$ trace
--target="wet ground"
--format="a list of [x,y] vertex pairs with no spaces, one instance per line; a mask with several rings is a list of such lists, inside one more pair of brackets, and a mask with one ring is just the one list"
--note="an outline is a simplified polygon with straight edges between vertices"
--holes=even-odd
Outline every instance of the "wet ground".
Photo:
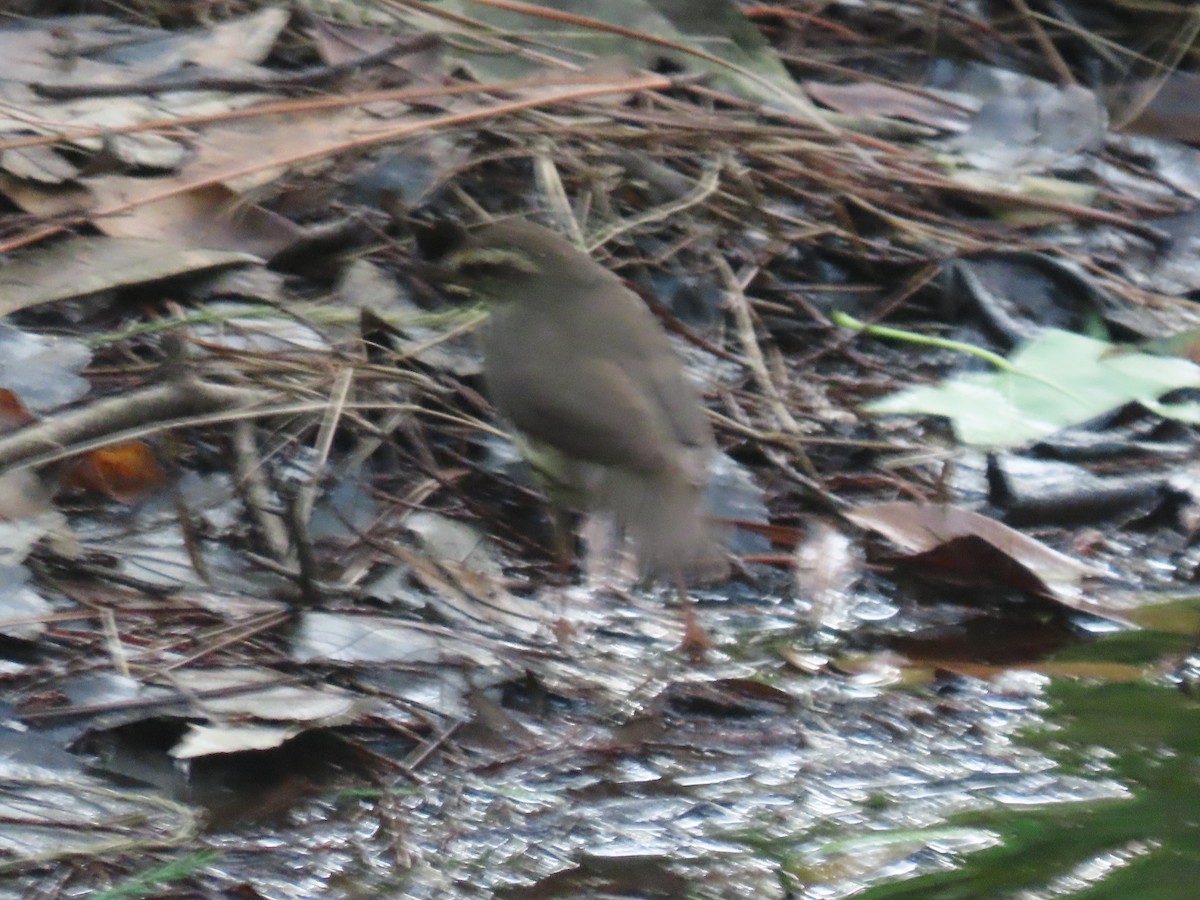
[[[1052,665],[1044,659],[992,671],[986,680],[896,655],[879,647],[914,624],[905,612],[880,600],[865,604],[859,649],[798,624],[794,607],[707,597],[701,611],[722,648],[697,666],[669,648],[679,620],[652,596],[639,616],[590,604],[575,593],[575,642],[528,676],[469,695],[470,711],[433,747],[383,727],[303,735],[276,752],[174,762],[165,753],[180,731],[134,724],[82,742],[83,756],[28,762],[6,776],[14,793],[29,792],[28,780],[62,781],[61,796],[43,798],[85,818],[147,816],[146,779],[184,805],[160,805],[128,833],[131,852],[152,875],[164,864],[167,882],[210,896],[249,890],[261,897],[849,897],[1101,896],[1174,897],[1196,865],[1193,704],[1168,673],[1130,681],[1137,664],[1156,665],[1167,647],[1186,649],[1186,640],[1161,631],[1079,638],[1058,653],[1059,663],[1093,677],[1054,677],[1031,670]],[[177,836],[174,849],[158,849],[133,834],[149,826]],[[45,886],[49,870],[11,879],[12,897]],[[72,770],[72,758],[97,761],[99,782]],[[101,885],[106,876],[73,868],[69,883]]]

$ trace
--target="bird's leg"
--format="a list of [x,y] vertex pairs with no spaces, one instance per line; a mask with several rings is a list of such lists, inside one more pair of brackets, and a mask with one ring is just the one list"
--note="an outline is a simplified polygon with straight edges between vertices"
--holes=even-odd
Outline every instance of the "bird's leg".
[[552,533],[552,551],[554,558],[554,568],[557,575],[560,607],[560,615],[552,628],[561,648],[569,647],[576,630],[566,614],[567,594],[570,582],[570,571],[574,556],[574,533],[572,515],[569,510],[553,505],[550,510]]
[[690,597],[681,568],[677,564],[671,568],[682,613],[684,625],[684,635],[678,649],[694,660],[699,661],[703,659],[706,652],[714,647],[713,642],[701,624],[696,612],[695,601]]
[[630,551],[619,525],[607,514],[590,513],[584,516],[580,532],[583,546],[582,565],[587,587],[594,592],[626,590],[636,582],[636,560]]
[[567,510],[556,506],[551,508],[552,548],[556,570],[564,583],[568,581],[569,572],[574,558],[574,533],[572,519],[572,514]]

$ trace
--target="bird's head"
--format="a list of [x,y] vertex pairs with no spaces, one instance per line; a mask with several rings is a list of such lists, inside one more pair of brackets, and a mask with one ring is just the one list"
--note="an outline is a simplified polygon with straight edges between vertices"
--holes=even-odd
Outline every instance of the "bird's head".
[[546,228],[524,220],[508,220],[487,225],[470,232],[455,223],[441,222],[418,231],[417,242],[421,255],[436,266],[443,280],[491,302],[506,302],[536,298],[546,293],[545,288],[594,276],[592,261],[563,238]]

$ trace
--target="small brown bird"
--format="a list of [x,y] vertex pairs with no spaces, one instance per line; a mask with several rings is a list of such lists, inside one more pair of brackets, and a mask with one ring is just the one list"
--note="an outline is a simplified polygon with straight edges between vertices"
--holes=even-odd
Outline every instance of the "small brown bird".
[[712,578],[726,573],[726,559],[702,513],[702,497],[715,442],[705,411],[662,327],[640,299],[623,285],[620,279],[552,231],[527,221],[513,220],[487,225],[472,233],[442,229],[421,241],[423,251],[450,278],[489,304],[490,320],[484,343],[484,377],[497,410],[521,433],[522,449],[556,505],[593,509],[611,513],[620,531],[633,539],[644,575],[674,578],[686,607],[685,647],[696,649],[709,643],[696,621],[682,583],[686,576]]

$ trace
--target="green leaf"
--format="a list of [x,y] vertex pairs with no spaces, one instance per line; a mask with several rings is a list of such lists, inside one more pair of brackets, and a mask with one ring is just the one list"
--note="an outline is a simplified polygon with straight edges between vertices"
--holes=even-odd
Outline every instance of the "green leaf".
[[1191,422],[1200,420],[1200,409],[1194,404],[1158,404],[1157,397],[1179,388],[1200,386],[1200,367],[1188,361],[1139,353],[1117,353],[1110,343],[1055,329],[1048,329],[1022,347],[1009,359],[1010,369],[992,373],[974,373],[953,377],[940,385],[911,388],[870,403],[865,409],[878,413],[924,413],[948,417],[961,443],[993,447],[1014,447],[1032,442],[1070,425],[1076,425],[1136,400],[1159,414]]

